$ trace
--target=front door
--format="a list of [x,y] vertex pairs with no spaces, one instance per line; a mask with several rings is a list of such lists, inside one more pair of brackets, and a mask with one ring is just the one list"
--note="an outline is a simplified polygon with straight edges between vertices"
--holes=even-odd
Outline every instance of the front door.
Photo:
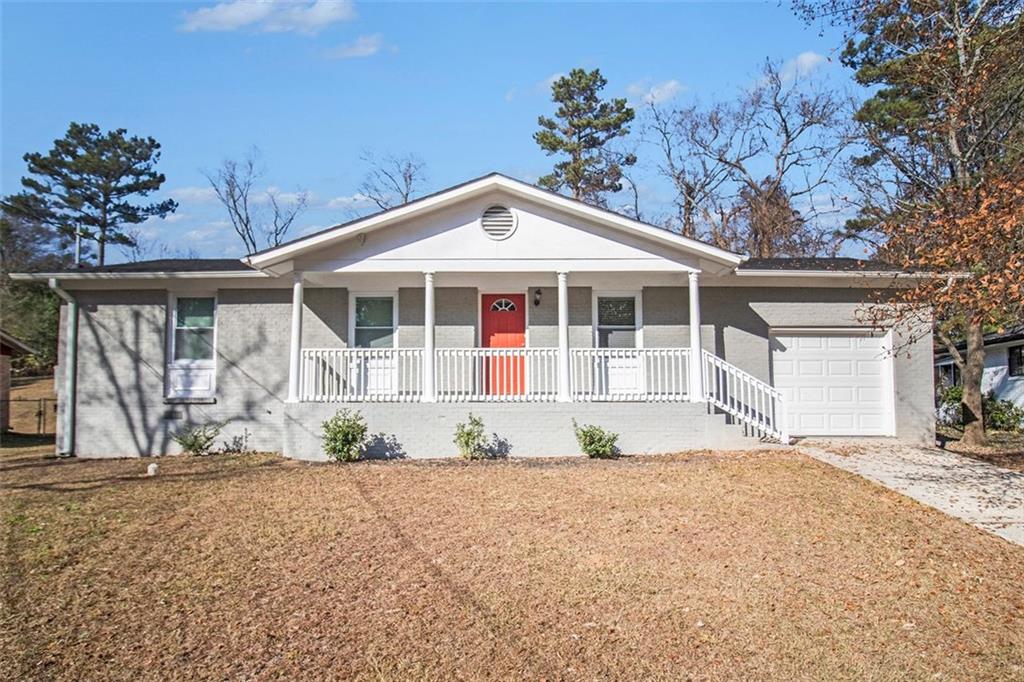
[[[481,298],[481,334],[483,347],[491,349],[525,348],[526,324],[525,294],[483,294]],[[519,354],[507,354],[496,353],[488,355],[483,364],[484,384],[489,395],[517,395],[525,393],[525,358]]]

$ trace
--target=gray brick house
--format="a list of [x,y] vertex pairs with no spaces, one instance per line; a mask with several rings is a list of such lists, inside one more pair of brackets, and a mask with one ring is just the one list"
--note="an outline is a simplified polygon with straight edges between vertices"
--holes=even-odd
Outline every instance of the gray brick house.
[[164,260],[16,277],[47,280],[62,297],[59,450],[85,457],[142,456],[174,452],[170,435],[187,423],[225,421],[225,438],[248,433],[250,446],[304,459],[321,459],[320,423],[341,407],[360,409],[378,438],[372,450],[424,457],[453,455],[453,426],[472,411],[509,444],[513,455],[575,454],[572,418],[619,431],[626,452],[662,452],[699,447],[728,447],[805,435],[890,436],[919,443],[933,440],[932,351],[927,332],[916,343],[901,343],[919,329],[874,329],[859,321],[874,292],[914,280],[882,264],[846,259],[750,259],[494,173],[384,212],[313,234],[241,260]]

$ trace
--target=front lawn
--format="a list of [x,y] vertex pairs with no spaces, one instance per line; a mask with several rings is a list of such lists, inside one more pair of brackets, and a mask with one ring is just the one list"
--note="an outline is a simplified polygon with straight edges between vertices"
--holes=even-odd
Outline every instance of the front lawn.
[[1024,673],[1024,549],[789,450],[730,455],[712,452],[606,461],[568,460],[310,465],[264,455],[161,459],[158,477],[143,476],[149,460],[78,462],[43,458],[41,448],[0,449],[4,543],[3,601],[0,611],[0,670],[21,679],[463,678],[533,679],[856,678],[1022,679]]

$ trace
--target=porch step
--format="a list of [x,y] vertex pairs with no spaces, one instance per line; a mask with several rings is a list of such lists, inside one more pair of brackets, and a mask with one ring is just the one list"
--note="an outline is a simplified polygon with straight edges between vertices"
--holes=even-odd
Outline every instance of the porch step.
[[727,423],[726,415],[714,412],[704,403],[669,403],[596,402],[584,403],[292,403],[285,405],[284,426],[284,455],[298,459],[325,460],[320,441],[322,422],[340,409],[357,409],[365,417],[371,434],[377,434],[369,455],[379,457],[438,458],[458,455],[453,439],[456,424],[467,420],[470,413],[483,419],[486,430],[508,444],[509,454],[516,457],[576,455],[580,452],[572,428],[573,419],[582,424],[594,424],[619,434],[619,446],[625,454],[666,453],[705,448],[740,449],[755,446],[758,440],[745,434],[741,427]]

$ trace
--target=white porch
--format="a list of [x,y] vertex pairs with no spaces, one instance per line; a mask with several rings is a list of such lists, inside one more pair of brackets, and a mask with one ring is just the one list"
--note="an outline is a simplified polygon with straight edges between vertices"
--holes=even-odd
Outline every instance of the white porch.
[[[496,347],[479,327],[476,346],[437,347],[436,281],[466,285],[467,272],[452,280],[444,273],[421,273],[423,344],[413,347],[398,347],[396,312],[387,322],[397,333],[392,337],[373,337],[371,326],[361,330],[352,310],[346,347],[311,347],[303,344],[303,313],[307,279],[352,291],[367,291],[367,286],[333,273],[293,273],[288,403],[700,403],[723,412],[733,421],[749,427],[759,435],[785,439],[781,394],[769,385],[721,360],[701,347],[700,274],[692,271],[683,275],[687,287],[674,289],[682,294],[676,304],[688,313],[688,346],[642,347],[642,309],[638,307],[624,330],[605,331],[597,309],[603,298],[594,292],[593,346],[570,346],[570,273],[560,272],[546,275],[556,283],[557,313],[557,346],[529,346],[524,338],[521,347]],[[517,291],[522,305],[539,304],[540,291],[527,285],[545,277],[532,274],[503,276],[508,285],[475,287],[478,306],[484,291]],[[628,347],[610,347],[624,342],[610,340],[617,331],[626,331]],[[364,297],[351,293],[353,309]],[[527,300],[534,290],[539,301]],[[594,288],[584,276],[584,287]],[[374,346],[379,340],[391,347]],[[412,284],[404,273],[404,284]]]

